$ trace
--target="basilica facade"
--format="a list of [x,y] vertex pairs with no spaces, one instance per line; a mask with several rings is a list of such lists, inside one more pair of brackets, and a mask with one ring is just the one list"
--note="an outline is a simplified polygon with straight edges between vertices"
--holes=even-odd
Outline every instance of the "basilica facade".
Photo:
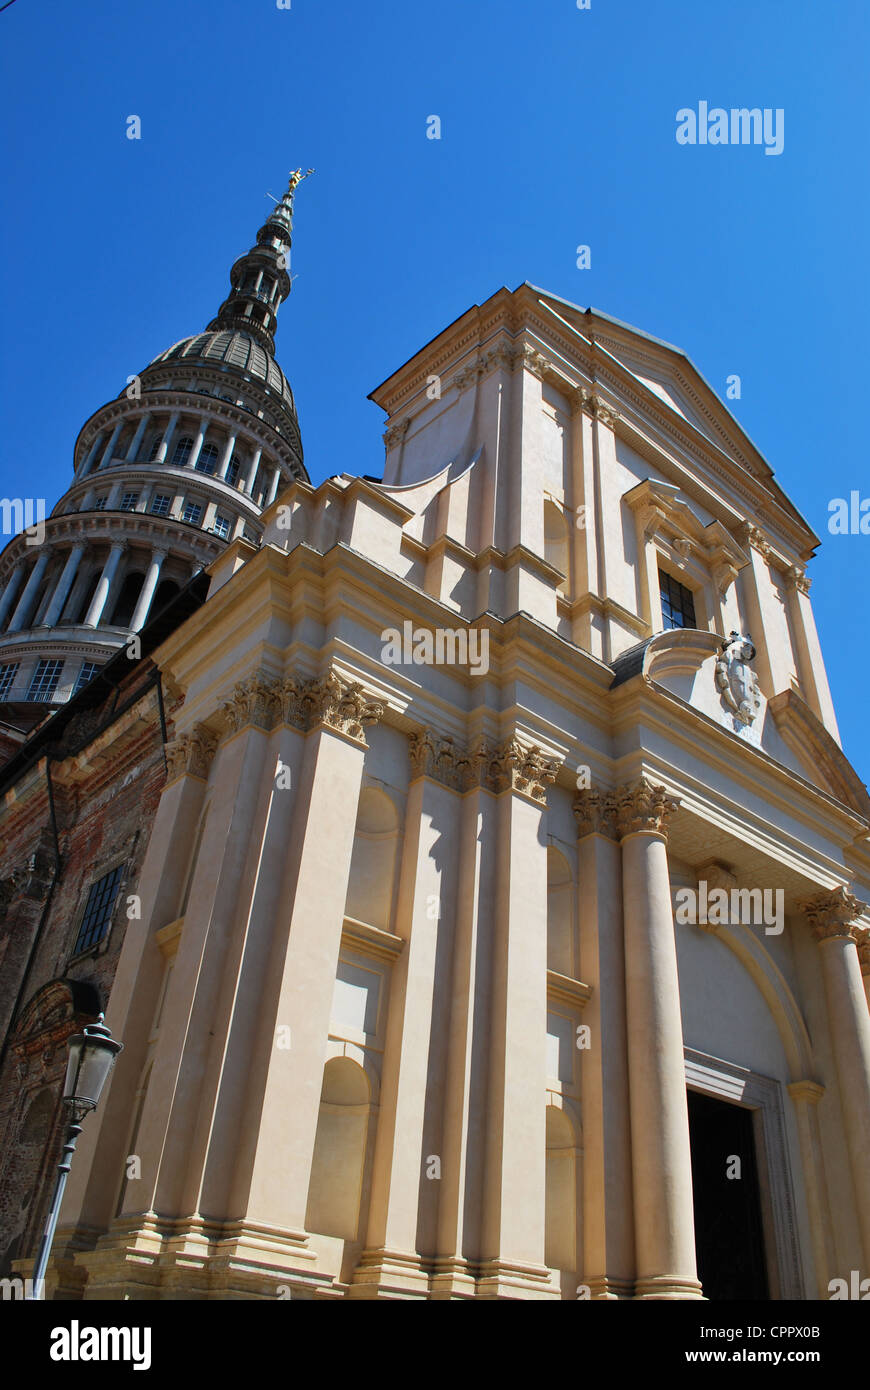
[[[206,331],[162,356],[143,374],[141,399],[92,420],[77,445],[77,479],[50,531],[53,589],[17,572],[12,547],[1,604],[14,615],[0,649],[85,640],[55,621],[84,607],[88,641],[122,643],[142,625],[146,656],[164,699],[150,716],[150,758],[162,751],[133,866],[102,915],[114,935],[111,978],[98,978],[80,932],[104,867],[126,852],[119,844],[91,873],[83,865],[42,973],[19,990],[7,1034],[20,1101],[12,1108],[0,1173],[11,1171],[18,1126],[49,1085],[40,1073],[35,998],[70,1021],[105,1009],[123,1046],[99,1108],[83,1125],[49,1272],[51,1296],[68,1299],[829,1299],[836,1281],[870,1273],[870,799],[842,750],[815,624],[808,568],[818,542],[771,469],[683,351],[526,283],[469,309],[372,393],[387,417],[383,479],[344,472],[314,486],[302,464],[291,394],[273,368],[270,314],[285,287],[279,259],[290,236],[269,225],[233,272],[234,297]],[[153,559],[104,640],[99,627],[117,574],[79,587],[72,561],[54,552],[69,540],[86,554],[133,519],[174,530],[160,546],[194,572],[196,602],[148,613],[159,578]],[[187,483],[220,492],[206,507],[235,508],[226,534],[194,539],[183,521]],[[70,535],[107,474],[141,482],[138,510],[107,505],[80,543]],[[6,821],[15,816],[46,749],[27,734],[3,782]],[[176,487],[182,512],[148,521],[147,488]],[[55,756],[93,766],[92,730]],[[215,471],[195,481],[196,463],[214,433]],[[169,457],[181,429],[192,448]]]

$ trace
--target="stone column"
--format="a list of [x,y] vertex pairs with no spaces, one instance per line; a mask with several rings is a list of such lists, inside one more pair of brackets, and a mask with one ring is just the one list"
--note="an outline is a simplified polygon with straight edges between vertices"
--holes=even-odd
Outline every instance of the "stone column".
[[100,430],[95,437],[81,470],[80,477],[84,477],[90,472],[99,449],[105,437],[105,432]]
[[665,822],[678,805],[663,790],[644,778],[616,793],[616,825],[622,842],[624,919],[633,1184],[637,1268],[636,1299],[690,1299],[703,1297],[696,1267],[688,1112],[676,948],[667,857]]
[[237,438],[236,433],[232,432],[228,436],[223,453],[221,457],[217,474],[218,480],[225,480],[227,475],[232,458]]
[[112,583],[114,579],[123,554],[126,548],[126,541],[116,541],[111,544],[110,552],[105,563],[83,624],[84,627],[96,628],[99,624],[106,605]]
[[277,466],[273,472],[265,504],[268,508],[275,500],[277,494],[281,478],[281,471]]
[[186,468],[195,469],[197,463],[200,456],[203,445],[207,432],[209,422],[206,417],[201,417],[197,433],[191,453],[185,465]]
[[837,722],[814,618],[810,593],[810,581],[803,570],[793,566],[785,575],[787,601],[797,650],[795,655],[802,688],[809,705],[839,744],[840,740]]
[[12,569],[0,600],[0,630],[1,630],[16,598],[25,572],[25,566],[23,560],[19,560]]
[[39,589],[45,574],[49,562],[51,551],[47,548],[43,548],[36,560],[14,612],[8,628],[9,632],[19,631],[26,627],[31,617]]
[[72,546],[48,607],[45,614],[44,621],[45,625],[49,627],[55,626],[60,617],[86,546],[85,541],[79,541]]
[[804,1184],[815,1268],[817,1298],[827,1300],[830,1296],[829,1281],[834,1271],[834,1255],[831,1219],[817,1111],[818,1104],[825,1094],[825,1088],[809,1079],[788,1083],[787,1088],[793,1103],[796,1118]]
[[492,1015],[488,1072],[485,1169],[478,1296],[485,1298],[537,1298],[553,1293],[545,1263],[547,930],[547,846],[542,824],[546,803],[546,784],[554,781],[557,769],[537,748],[527,749],[513,739],[501,748],[481,751],[481,777],[497,799],[499,873],[496,882],[495,931],[489,981]]
[[131,621],[131,631],[137,632],[144,626],[147,619],[151,603],[159,580],[162,564],[168,554],[167,550],[154,547],[152,551],[150,563]]
[[870,1265],[870,1065],[870,1022],[857,949],[860,929],[857,921],[863,905],[841,886],[831,892],[824,892],[805,900],[799,905],[808,918],[820,949],[829,1028],[838,1079],[845,1134],[849,1155],[865,1264]]
[[583,1115],[583,1248],[582,1279],[593,1299],[629,1298],[633,1296],[635,1271],[633,1211],[627,1195],[632,1190],[631,1125],[627,1038],[625,948],[623,938],[622,861],[615,828],[616,799],[588,789],[575,798],[574,812],[578,827],[578,881],[580,885],[580,971],[592,994],[582,1017],[591,1029],[591,1046],[580,1051]]
[[251,495],[256,477],[262,452],[262,448],[257,448],[254,453],[247,472],[244,479],[244,491]]
[[450,988],[455,920],[455,868],[457,860],[460,804],[455,765],[449,755],[439,758],[439,745],[426,734],[413,734],[410,742],[411,776],[405,818],[396,929],[406,945],[392,967],[389,1006],[366,1246],[354,1277],[354,1286],[402,1294],[427,1295],[429,1282],[424,1258],[435,1253],[441,1178],[426,1177],[430,1155],[444,1171],[442,1087],[431,1082],[444,1076],[450,1024]]
[[[272,926],[269,967],[246,1094],[247,1107],[239,1128],[242,1138],[229,1205],[241,1214],[242,1233],[236,1256],[259,1228],[277,1229],[304,1254],[306,1210],[335,980],[342,932],[366,742],[363,727],[379,718],[383,707],[367,698],[363,690],[332,675],[299,688],[292,681],[282,694],[284,723],[308,730],[296,784],[292,832],[281,839],[283,870]],[[278,1047],[277,1028],[287,1029],[288,1048]]]
[[113,452],[115,445],[123,427],[124,421],[122,420],[116,424],[103,453],[98,467],[102,468],[106,467],[113,457]]
[[154,462],[159,463],[168,462],[169,452],[181,413],[177,410],[171,413],[162,441],[158,449]]
[[150,418],[150,412],[145,411],[142,415],[140,419],[126,455],[126,461],[135,461],[148,422]]
[[[166,962],[160,948],[158,933],[177,919],[182,911],[182,891],[189,871],[217,738],[201,724],[173,740],[166,748],[168,772],[135,891],[140,895],[141,917],[128,921],[107,1013],[114,1036],[125,1043],[90,1125],[83,1128],[60,1216],[62,1224],[77,1222],[92,1230],[108,1228],[114,1216],[119,1174],[123,1171],[132,1121],[133,1098],[141,1081],[160,992],[166,977]],[[136,1149],[143,1161],[141,1179],[126,1183],[122,1212],[148,1212],[152,1206],[158,1161],[164,1130],[155,1124],[154,1099],[165,1105],[173,1074],[166,1070],[163,1043],[176,1025],[166,1001]],[[153,1236],[153,1225],[146,1217],[129,1238],[129,1247],[141,1246],[141,1254],[128,1263],[127,1241],[108,1234],[94,1256],[106,1280],[105,1263],[117,1265],[117,1298],[152,1262],[161,1241]],[[140,1223],[127,1219],[134,1228]]]
[[453,977],[444,1086],[444,1131],[442,1144],[437,1247],[429,1295],[436,1299],[476,1296],[477,1262],[480,1256],[486,1132],[487,1068],[492,1028],[492,1003],[489,985],[496,917],[496,885],[501,868],[498,840],[499,801],[480,781],[476,758],[444,743],[436,754],[438,763],[464,790],[459,810],[457,884],[453,952]]

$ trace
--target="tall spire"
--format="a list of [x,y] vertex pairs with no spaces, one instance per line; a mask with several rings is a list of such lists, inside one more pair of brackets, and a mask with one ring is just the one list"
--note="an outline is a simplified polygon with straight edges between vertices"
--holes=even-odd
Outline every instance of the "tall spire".
[[290,292],[291,282],[287,269],[292,238],[293,201],[297,185],[315,171],[310,169],[305,173],[298,169],[290,174],[287,190],[257,234],[256,244],[233,264],[230,275],[232,289],[215,317],[208,325],[208,331],[227,330],[247,333],[263,346],[272,356],[275,352],[274,336],[277,323],[277,309]]

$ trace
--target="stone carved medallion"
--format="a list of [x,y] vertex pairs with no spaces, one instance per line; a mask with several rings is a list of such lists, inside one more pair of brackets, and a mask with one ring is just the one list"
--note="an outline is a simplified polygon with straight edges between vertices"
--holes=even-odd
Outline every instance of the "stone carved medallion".
[[715,679],[724,701],[734,715],[735,719],[745,726],[751,725],[758,715],[761,705],[761,694],[756,674],[748,664],[756,656],[756,650],[749,636],[732,631],[715,666]]

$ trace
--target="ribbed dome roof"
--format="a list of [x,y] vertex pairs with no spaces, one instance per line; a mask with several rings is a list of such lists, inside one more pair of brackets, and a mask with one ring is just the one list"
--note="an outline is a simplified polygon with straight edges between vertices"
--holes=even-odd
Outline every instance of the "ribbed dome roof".
[[295,415],[295,403],[289,383],[275,360],[248,334],[238,331],[223,330],[203,333],[183,339],[154,359],[150,366],[176,360],[185,362],[199,360],[230,365],[260,381],[277,394]]

